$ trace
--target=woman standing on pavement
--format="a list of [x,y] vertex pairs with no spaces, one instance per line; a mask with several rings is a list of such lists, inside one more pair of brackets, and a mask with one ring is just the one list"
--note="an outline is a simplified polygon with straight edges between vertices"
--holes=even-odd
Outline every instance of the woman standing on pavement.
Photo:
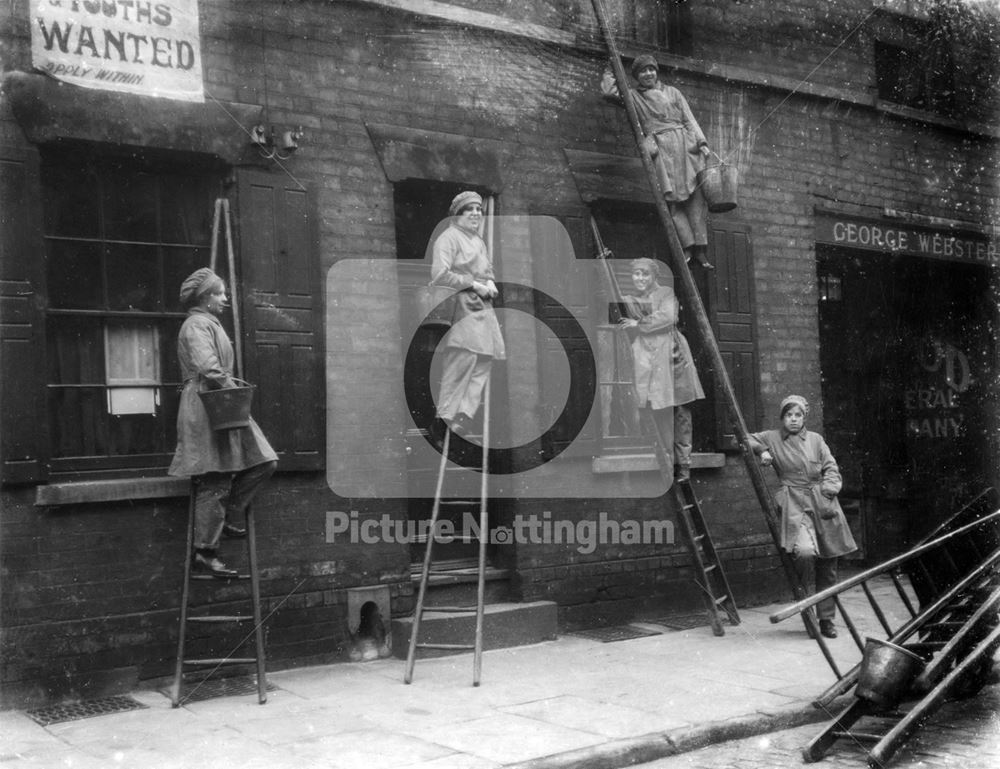
[[[780,429],[754,433],[749,436],[751,447],[763,466],[773,465],[782,485],[775,498],[782,514],[781,527],[781,547],[791,553],[801,581],[807,585],[809,566],[813,567],[817,593],[836,584],[838,580],[838,557],[855,551],[857,547],[837,498],[842,486],[842,478],[837,464],[822,436],[805,428],[805,420],[810,407],[804,397],[789,394],[780,405]],[[834,598],[818,603],[817,610],[821,634],[828,638],[836,638]]]
[[672,454],[675,480],[689,480],[693,437],[692,415],[688,404],[705,396],[695,367],[688,342],[678,328],[680,307],[672,286],[659,283],[661,272],[669,273],[669,269],[660,262],[646,257],[631,261],[632,279],[636,294],[623,297],[628,318],[622,318],[619,325],[626,329],[634,329],[638,332],[632,343],[635,388],[639,407],[652,409],[661,446],[668,455]]
[[246,529],[238,524],[255,494],[276,468],[277,456],[252,417],[247,428],[214,431],[198,393],[207,390],[237,387],[233,377],[234,354],[232,345],[219,319],[228,305],[224,281],[207,267],[194,272],[181,284],[180,302],[190,309],[178,335],[178,357],[184,382],[177,419],[178,442],[168,475],[193,477],[196,482],[193,570],[222,578],[232,578],[238,573],[218,559],[220,537],[238,538],[246,536]]
[[449,208],[450,224],[433,242],[431,285],[446,287],[455,290],[452,326],[445,338],[442,377],[437,403],[438,426],[432,428],[432,434],[438,441],[443,435],[436,435],[443,422],[458,436],[465,436],[482,402],[483,394],[490,377],[493,360],[505,359],[505,347],[492,301],[498,296],[490,254],[480,232],[484,214],[482,197],[474,191],[463,191],[454,198]]

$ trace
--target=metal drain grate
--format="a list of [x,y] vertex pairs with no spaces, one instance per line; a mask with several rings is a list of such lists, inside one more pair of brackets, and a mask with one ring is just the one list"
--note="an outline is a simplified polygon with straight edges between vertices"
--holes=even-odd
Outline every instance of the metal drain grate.
[[646,629],[628,625],[619,625],[574,631],[568,634],[599,641],[605,643],[633,639],[642,637],[660,635],[660,631]]
[[[670,615],[654,619],[645,620],[653,624],[661,625],[671,630],[679,631],[708,626],[710,623],[706,612],[681,614]],[[722,624],[729,624],[727,618],[721,618]]]
[[[197,682],[188,682],[182,688],[180,704],[192,703],[220,697],[245,695],[252,694],[256,695],[258,690],[256,680],[248,677],[233,676],[235,677],[213,679]],[[268,682],[265,690],[269,692],[276,690],[276,686]],[[163,692],[169,696],[169,691]]]
[[143,704],[128,696],[114,696],[105,698],[94,700],[50,706],[26,711],[26,715],[42,726],[92,717],[139,709],[145,709],[149,706]]

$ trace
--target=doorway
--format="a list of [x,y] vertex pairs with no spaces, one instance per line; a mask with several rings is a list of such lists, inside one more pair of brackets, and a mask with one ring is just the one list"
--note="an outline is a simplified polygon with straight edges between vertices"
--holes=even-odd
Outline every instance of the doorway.
[[976,265],[910,256],[820,248],[818,254],[820,357],[825,436],[844,476],[843,503],[859,511],[859,537],[867,562],[877,562],[892,556],[937,526],[989,484],[990,409],[995,408],[990,387],[996,376],[995,316],[990,300],[989,269]]

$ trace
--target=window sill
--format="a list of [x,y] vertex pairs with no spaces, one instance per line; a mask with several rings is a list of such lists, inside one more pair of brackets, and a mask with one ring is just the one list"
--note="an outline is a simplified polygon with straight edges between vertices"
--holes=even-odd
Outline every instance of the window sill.
[[[650,452],[644,453],[613,455],[609,455],[594,457],[592,461],[592,472],[597,473],[609,473],[658,471],[659,467],[655,454]],[[692,470],[724,467],[726,462],[725,453],[693,453],[692,458]]]
[[188,495],[190,486],[189,478],[161,477],[141,478],[56,483],[36,487],[35,506],[51,506],[160,498],[183,497]]

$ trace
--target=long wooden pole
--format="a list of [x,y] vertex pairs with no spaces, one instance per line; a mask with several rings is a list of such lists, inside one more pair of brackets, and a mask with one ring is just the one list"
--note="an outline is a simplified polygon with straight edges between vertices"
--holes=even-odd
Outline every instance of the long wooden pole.
[[[653,192],[654,203],[666,235],[669,254],[675,275],[679,276],[694,317],[697,334],[710,357],[716,380],[723,394],[733,421],[734,432],[769,531],[774,542],[787,578],[797,600],[805,599],[807,593],[788,553],[782,549],[777,508],[749,442],[749,433],[705,308],[689,268],[668,206],[658,180],[653,160],[644,147],[644,133],[632,98],[632,91],[615,42],[610,30],[601,0],[592,0],[598,23],[607,46],[612,70],[628,116],[640,157]],[[811,615],[805,615],[808,628],[815,633],[817,629]]]

